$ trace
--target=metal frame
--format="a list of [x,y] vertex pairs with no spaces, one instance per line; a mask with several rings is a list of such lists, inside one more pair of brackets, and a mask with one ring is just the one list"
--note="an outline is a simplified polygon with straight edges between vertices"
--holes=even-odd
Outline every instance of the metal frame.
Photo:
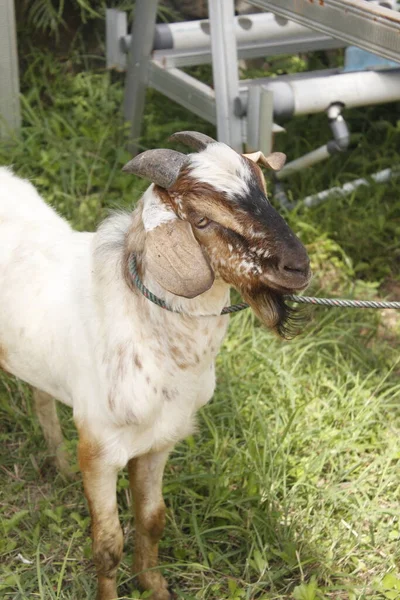
[[[114,32],[110,34],[114,45],[114,51],[107,52],[107,65],[112,66],[116,61],[122,68],[124,48],[129,44],[129,53],[124,104],[124,118],[131,122],[131,149],[136,152],[144,106],[146,87],[149,85],[208,121],[217,125],[217,138],[238,150],[247,142],[250,150],[262,149],[265,154],[271,148],[272,132],[277,129],[272,119],[285,116],[284,112],[273,111],[272,104],[277,102],[278,84],[281,94],[279,102],[280,108],[286,105],[288,117],[298,113],[299,106],[313,107],[297,90],[305,90],[300,80],[308,75],[310,81],[318,77],[331,75],[330,71],[286,77],[281,76],[273,80],[264,78],[238,82],[238,58],[299,50],[344,46],[346,42],[353,43],[390,59],[400,60],[400,14],[364,0],[258,0],[249,0],[253,5],[270,10],[281,17],[287,18],[318,31],[306,30],[300,40],[291,33],[285,34],[282,39],[275,35],[271,40],[254,39],[241,45],[236,44],[234,0],[209,0],[211,51],[203,42],[200,48],[188,48],[190,41],[179,49],[152,50],[156,26],[157,0],[137,0],[131,36],[119,35],[124,28],[122,17],[112,16]],[[214,79],[214,89],[186,74],[180,67],[203,63],[212,60]],[[364,73],[366,78],[382,81],[393,81],[394,75]],[[329,103],[317,109],[325,111],[330,103],[342,100],[333,93],[330,101],[326,92],[323,100]],[[338,75],[337,85],[347,78],[365,77],[361,74]],[[387,94],[382,94],[382,98],[374,97],[374,101],[387,101]],[[354,94],[350,99],[346,96],[351,106]]]
[[127,13],[125,12],[113,9],[108,9],[106,13],[106,63],[108,68],[125,71],[127,64],[127,52],[123,51],[121,41],[126,34],[128,27]]
[[235,109],[235,102],[239,97],[239,86],[238,63],[234,19],[234,0],[225,0],[221,2],[213,0],[208,0],[208,5],[210,24],[213,76],[213,81],[216,97],[218,101],[216,105],[218,139],[226,143],[236,150],[242,150],[242,130],[241,115]]
[[137,0],[135,7],[135,18],[132,27],[132,33],[125,87],[124,108],[124,114],[125,120],[131,122],[131,148],[134,153],[137,149],[137,141],[140,135],[141,127],[141,122],[144,106],[146,89],[148,81],[149,69],[157,12],[158,0]]
[[13,0],[2,0],[0,3],[0,136],[6,136],[19,129],[21,121],[19,97],[19,84],[16,27]]
[[172,100],[180,104],[211,123],[217,124],[217,113],[216,108],[215,93],[210,87],[187,74],[179,69],[166,69],[154,62],[150,62],[149,67],[149,84]]
[[[235,17],[235,30],[238,58],[243,59],[294,52],[331,49],[345,46],[345,42],[311,30],[291,21],[279,20],[271,13],[262,13]],[[154,50],[152,54],[152,59],[161,63],[166,68],[170,68],[212,63],[210,28],[210,23],[208,19],[183,23],[161,24],[156,24]],[[108,68],[114,68],[118,70],[126,70],[126,57],[131,45],[131,37],[128,33],[128,28],[126,14],[116,9],[108,9],[106,19],[106,63]],[[184,26],[189,26],[196,33],[192,36],[185,33],[182,40]],[[269,16],[269,20],[260,26],[259,21],[260,16]],[[257,30],[257,34],[247,35],[252,30]],[[163,39],[165,47],[161,45]]]
[[396,61],[400,61],[400,13],[364,0],[258,0],[247,0],[253,5],[264,9],[326,34],[384,57]]
[[[342,48],[346,45],[343,41],[311,32],[302,37],[293,39],[271,40],[266,39],[261,43],[238,44],[237,49],[237,53],[238,59],[250,59],[262,56],[272,56],[281,54],[285,54]],[[212,56],[211,49],[197,48],[186,50],[177,49],[163,50],[157,50],[153,51],[153,60],[162,64],[164,68],[194,66],[202,64],[210,64],[212,61]],[[126,63],[126,57],[124,53],[122,60]]]

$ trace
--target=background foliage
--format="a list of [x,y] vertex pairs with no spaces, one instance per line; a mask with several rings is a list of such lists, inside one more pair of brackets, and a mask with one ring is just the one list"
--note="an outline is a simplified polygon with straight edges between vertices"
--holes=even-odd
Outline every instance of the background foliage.
[[[399,468],[400,446],[398,318],[395,313],[317,310],[311,313],[303,334],[291,343],[281,342],[262,329],[250,313],[235,316],[218,362],[218,388],[212,403],[201,412],[198,435],[178,445],[167,467],[164,488],[168,510],[168,523],[161,549],[163,568],[178,598],[188,599],[360,599],[400,599],[399,554]],[[23,122],[19,137],[0,147],[0,164],[13,164],[17,173],[34,181],[44,198],[80,230],[94,229],[112,206],[132,207],[147,183],[121,173],[121,167],[129,158],[121,115],[124,76],[104,70],[104,1],[18,0]],[[89,520],[80,480],[67,485],[52,468],[32,409],[30,390],[17,379],[0,376],[1,425],[0,570],[1,597],[8,599],[72,599],[93,597],[94,579],[90,556]],[[391,295],[400,298],[398,237],[400,228],[399,184],[394,180],[386,185],[363,188],[351,196],[307,210],[300,204],[285,217],[307,245],[313,263],[315,291],[367,297]],[[400,133],[397,104],[345,112],[352,132],[351,151],[291,178],[288,188],[292,200],[399,163]],[[167,137],[176,130],[195,129],[214,135],[213,128],[153,91],[148,91],[141,147],[168,146]],[[287,124],[287,132],[277,138],[277,148],[294,158],[328,140],[329,126],[323,115],[297,119]],[[120,576],[120,591],[128,598],[141,598],[130,571],[132,537],[127,475],[122,473],[119,480],[119,500],[127,544]],[[321,67],[342,57],[318,53],[312,56],[284,57],[266,62],[265,69],[271,74]],[[76,433],[68,409],[60,408],[71,457],[75,465]],[[209,81],[210,69],[200,68],[197,73]],[[159,18],[171,16],[168,6]]]

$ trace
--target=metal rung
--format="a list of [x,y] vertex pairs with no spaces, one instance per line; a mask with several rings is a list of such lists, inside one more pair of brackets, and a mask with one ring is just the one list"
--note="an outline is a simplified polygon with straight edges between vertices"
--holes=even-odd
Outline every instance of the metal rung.
[[[343,41],[316,34],[312,34],[293,40],[287,39],[287,40],[248,44],[244,45],[238,45],[238,59],[250,59],[262,56],[272,56],[286,53],[285,54],[341,48],[346,45]],[[211,63],[211,50],[208,51],[203,48],[188,50],[157,50],[153,52],[153,60],[161,64],[166,68],[192,66]]]
[[216,110],[215,93],[210,87],[178,69],[165,69],[153,61],[149,62],[149,84],[154,88],[173,100],[211,123],[216,124]]

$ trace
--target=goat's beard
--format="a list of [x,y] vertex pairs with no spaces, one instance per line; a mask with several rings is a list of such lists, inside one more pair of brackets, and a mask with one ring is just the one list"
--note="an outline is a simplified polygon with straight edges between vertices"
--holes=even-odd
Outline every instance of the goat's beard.
[[299,309],[293,308],[286,303],[284,295],[276,291],[269,288],[265,288],[252,292],[241,291],[244,298],[264,326],[274,331],[281,337],[285,339],[291,339],[300,333],[304,319],[304,315],[302,315]]

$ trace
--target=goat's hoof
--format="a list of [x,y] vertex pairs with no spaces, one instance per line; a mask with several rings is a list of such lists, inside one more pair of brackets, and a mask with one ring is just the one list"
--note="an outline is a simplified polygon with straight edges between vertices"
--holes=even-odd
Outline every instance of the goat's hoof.
[[139,581],[140,587],[144,590],[148,591],[152,590],[151,596],[149,596],[149,600],[173,600],[173,595],[169,591],[167,582],[165,578],[159,573],[154,572],[150,573],[143,574],[139,577]]
[[150,597],[150,600],[172,600],[173,597],[168,590],[169,589],[163,589],[161,590],[153,591],[153,592]]

